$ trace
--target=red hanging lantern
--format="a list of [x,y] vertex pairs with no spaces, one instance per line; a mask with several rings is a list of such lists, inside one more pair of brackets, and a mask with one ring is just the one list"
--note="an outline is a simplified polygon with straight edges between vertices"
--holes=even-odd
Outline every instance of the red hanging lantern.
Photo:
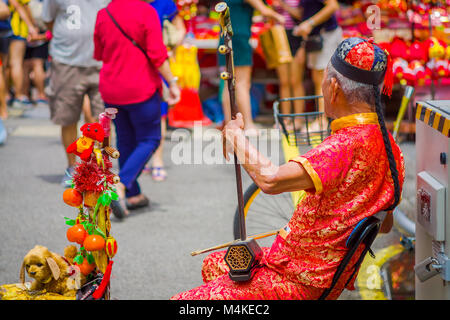
[[106,244],[105,249],[107,256],[111,259],[114,257],[118,250],[117,241],[111,236],[106,239]]

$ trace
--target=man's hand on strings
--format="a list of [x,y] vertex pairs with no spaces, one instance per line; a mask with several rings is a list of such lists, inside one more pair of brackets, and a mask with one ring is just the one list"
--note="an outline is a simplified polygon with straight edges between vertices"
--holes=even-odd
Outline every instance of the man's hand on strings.
[[229,121],[224,127],[222,131],[223,141],[223,154],[227,161],[229,160],[229,154],[233,154],[234,150],[234,146],[235,140],[239,135],[244,135],[244,122],[243,117],[241,113],[237,113],[235,119]]

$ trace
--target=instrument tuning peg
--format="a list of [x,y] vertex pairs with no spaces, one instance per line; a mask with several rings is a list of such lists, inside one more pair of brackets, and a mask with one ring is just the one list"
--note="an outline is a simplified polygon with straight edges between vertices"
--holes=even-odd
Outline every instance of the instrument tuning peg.
[[221,73],[220,76],[222,80],[230,80],[232,77],[232,75],[228,72],[225,71]]
[[218,52],[221,54],[226,54],[230,52],[231,51],[230,48],[225,45],[220,45],[218,49]]
[[217,3],[215,7],[215,11],[219,13],[225,12],[228,7],[229,6],[225,3],[227,2],[221,2]]

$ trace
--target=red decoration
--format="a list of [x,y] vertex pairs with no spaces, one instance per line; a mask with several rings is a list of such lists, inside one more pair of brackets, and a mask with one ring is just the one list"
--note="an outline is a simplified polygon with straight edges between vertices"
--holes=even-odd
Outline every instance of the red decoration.
[[396,58],[393,62],[393,74],[394,74],[396,79],[399,80],[400,80],[403,78],[404,72],[408,67],[408,62],[405,60],[401,58]]
[[387,50],[385,50],[385,51],[387,58],[387,63],[385,77],[383,90],[383,94],[390,96],[391,96],[394,79],[393,70],[393,60],[391,56]]
[[109,170],[112,168],[112,163],[109,159],[107,155],[103,155],[103,159],[105,170],[98,165],[95,159],[91,159],[87,162],[82,162],[77,164],[75,171],[73,175],[73,182],[76,189],[82,192],[90,191],[97,192],[101,192],[105,190],[104,181],[110,184],[113,184],[113,179],[115,175]]
[[404,40],[398,37],[395,37],[391,43],[391,48],[390,52],[393,59],[397,58],[401,58],[407,60],[408,60],[408,47]]
[[103,142],[104,138],[104,131],[102,126],[98,123],[87,123],[80,128],[80,130],[83,134],[81,137],[67,147],[67,153],[73,153],[79,156],[82,160],[87,161],[90,157],[92,153],[94,145],[94,140],[99,142]]
[[381,42],[379,43],[378,44],[378,45],[381,49],[386,50],[389,52],[391,52],[391,43],[389,42]]
[[414,86],[415,84],[415,75],[412,69],[410,63],[403,71],[403,76],[401,81],[399,82],[403,85],[409,85]]
[[107,238],[106,241],[105,251],[109,258],[113,258],[114,256],[117,252],[118,248],[116,240],[112,237],[111,236]]
[[417,85],[421,86],[425,84],[426,74],[425,69],[422,63],[418,61],[414,61],[410,63],[410,68],[412,71],[413,76],[414,74],[414,84]]
[[113,262],[114,261],[110,260],[107,266],[105,273],[104,273],[102,281],[99,286],[93,294],[94,299],[99,299],[104,295],[104,291],[105,291],[108,284],[109,283],[111,274]]
[[421,42],[416,40],[411,44],[410,49],[410,53],[409,57],[410,61],[412,61],[416,60],[424,64],[428,61],[428,51],[425,44]]
[[169,125],[175,127],[193,127],[197,122],[203,126],[209,125],[211,122],[203,113],[201,102],[197,89],[187,88],[182,88],[181,91],[180,101],[172,108],[169,109],[168,115]]

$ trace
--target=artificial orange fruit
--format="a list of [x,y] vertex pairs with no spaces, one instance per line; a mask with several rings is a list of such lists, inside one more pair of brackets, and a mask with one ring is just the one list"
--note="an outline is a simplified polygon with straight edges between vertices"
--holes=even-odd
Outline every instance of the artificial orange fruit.
[[87,235],[87,233],[83,225],[79,224],[75,224],[75,225],[68,229],[66,235],[67,235],[67,239],[71,242],[75,242],[81,245],[82,245]]
[[63,194],[63,201],[67,204],[74,207],[78,207],[82,204],[83,200],[83,197],[81,193],[75,189],[71,188],[69,188],[65,190]]
[[94,251],[103,250],[105,246],[105,241],[103,237],[99,235],[88,235],[85,239],[83,243],[83,247],[87,250],[90,251]]
[[76,263],[74,264],[76,265],[80,268],[80,272],[84,275],[86,276],[90,274],[95,268],[96,267],[95,263],[89,264],[86,258],[84,258],[82,264],[80,265]]

